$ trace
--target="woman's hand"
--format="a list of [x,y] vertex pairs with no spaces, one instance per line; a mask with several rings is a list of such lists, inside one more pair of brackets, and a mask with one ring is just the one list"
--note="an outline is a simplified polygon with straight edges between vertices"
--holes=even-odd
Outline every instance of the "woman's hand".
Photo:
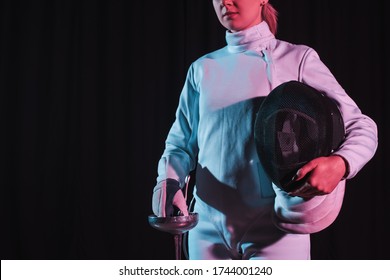
[[307,175],[309,175],[304,185],[296,190],[289,193],[289,195],[294,196],[299,196],[305,198],[310,198],[314,196],[321,195],[325,195],[331,193],[335,189],[337,185],[344,176],[346,172],[347,168],[345,160],[340,156],[336,155],[332,155],[327,157],[320,157],[312,160],[299,169],[294,179],[296,181],[303,179]]

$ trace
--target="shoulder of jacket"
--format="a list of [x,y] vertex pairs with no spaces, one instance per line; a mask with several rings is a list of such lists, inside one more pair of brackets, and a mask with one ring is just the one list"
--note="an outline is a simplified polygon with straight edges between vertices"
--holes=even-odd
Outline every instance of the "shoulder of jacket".
[[307,45],[303,44],[299,44],[293,43],[286,41],[277,39],[275,49],[279,49],[288,52],[293,52],[302,53],[315,52],[315,50],[311,47]]
[[221,48],[210,52],[205,54],[201,56],[193,62],[195,63],[199,63],[204,61],[204,60],[220,58],[220,57],[225,55],[228,54],[227,50],[227,46],[225,46]]

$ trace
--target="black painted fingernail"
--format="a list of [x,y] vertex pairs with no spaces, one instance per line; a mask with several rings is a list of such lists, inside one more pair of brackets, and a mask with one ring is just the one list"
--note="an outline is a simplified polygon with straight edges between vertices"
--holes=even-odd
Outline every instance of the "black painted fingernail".
[[296,180],[298,176],[296,173],[292,178],[291,181],[296,181]]

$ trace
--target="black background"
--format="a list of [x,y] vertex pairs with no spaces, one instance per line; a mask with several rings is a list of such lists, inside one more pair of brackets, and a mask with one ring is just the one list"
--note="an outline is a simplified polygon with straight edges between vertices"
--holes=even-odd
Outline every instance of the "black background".
[[[174,118],[177,102],[187,69],[191,62],[202,55],[225,45],[225,32],[214,14],[211,0],[172,0],[160,1],[96,0],[54,0],[38,1],[4,0],[0,2],[0,64],[1,194],[1,259],[174,259],[173,237],[150,227],[146,219],[151,212],[151,193],[157,174],[157,162],[162,152],[166,135]],[[377,122],[379,134],[379,147],[374,157],[355,178],[348,181],[345,200],[339,217],[329,228],[312,236],[312,259],[390,259],[389,242],[390,201],[387,176],[389,151],[388,109],[389,99],[389,60],[388,1],[377,1],[368,3],[328,0],[315,1],[309,0],[288,1],[274,0],[273,4],[280,14],[278,38],[292,42],[305,44],[314,48],[361,110]]]

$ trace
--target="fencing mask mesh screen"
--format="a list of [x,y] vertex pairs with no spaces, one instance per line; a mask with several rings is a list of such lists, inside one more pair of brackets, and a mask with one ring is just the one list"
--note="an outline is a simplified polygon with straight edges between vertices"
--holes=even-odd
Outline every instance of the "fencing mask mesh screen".
[[258,156],[268,176],[277,186],[288,192],[297,188],[304,183],[304,179],[297,182],[290,181],[301,166],[317,157],[330,155],[340,144],[345,136],[344,126],[341,114],[335,102],[316,89],[297,81],[290,81],[280,85],[271,91],[260,106],[256,116],[254,134]]

